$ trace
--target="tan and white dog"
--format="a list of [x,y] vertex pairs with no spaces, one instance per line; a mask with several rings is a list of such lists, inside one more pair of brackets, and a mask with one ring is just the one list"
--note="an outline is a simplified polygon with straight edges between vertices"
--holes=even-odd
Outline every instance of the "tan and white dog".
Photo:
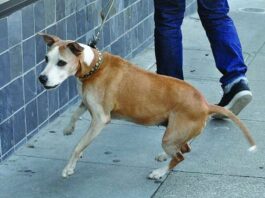
[[74,130],[76,121],[85,111],[89,111],[92,119],[90,127],[75,148],[68,163],[62,171],[62,176],[67,177],[73,174],[77,162],[83,151],[110,121],[113,118],[126,120],[145,125],[164,125],[166,128],[162,141],[162,146],[165,152],[155,158],[159,161],[163,161],[168,155],[171,159],[170,163],[165,167],[152,171],[148,177],[151,179],[158,179],[162,177],[184,159],[183,154],[191,150],[187,142],[199,135],[205,126],[208,117],[212,114],[217,113],[227,116],[237,124],[247,139],[251,146],[250,150],[255,150],[255,143],[245,125],[231,112],[219,106],[208,104],[202,94],[189,84],[181,80],[148,72],[137,67],[120,57],[105,53],[102,54],[98,51],[86,45],[71,41],[62,40],[55,36],[45,34],[41,34],[47,44],[50,48],[45,58],[47,63],[46,67],[39,77],[40,81],[46,89],[53,88],[59,85],[68,77],[72,75],[76,76],[81,83],[81,91],[82,101],[79,107],[74,113],[69,124],[64,131],[64,135],[70,135]]

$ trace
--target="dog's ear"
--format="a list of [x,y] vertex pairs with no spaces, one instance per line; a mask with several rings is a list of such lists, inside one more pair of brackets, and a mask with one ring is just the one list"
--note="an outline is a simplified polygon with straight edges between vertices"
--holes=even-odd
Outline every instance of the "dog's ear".
[[42,36],[47,45],[50,47],[56,42],[60,40],[61,39],[56,36],[43,33],[38,33],[38,35]]
[[82,51],[85,49],[76,42],[72,42],[68,44],[67,43],[67,47],[71,50],[71,52],[77,56],[79,56],[82,52]]

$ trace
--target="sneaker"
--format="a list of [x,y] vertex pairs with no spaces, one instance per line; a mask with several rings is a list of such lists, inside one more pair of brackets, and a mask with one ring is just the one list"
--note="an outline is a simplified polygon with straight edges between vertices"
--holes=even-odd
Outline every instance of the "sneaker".
[[[225,93],[224,94],[221,100],[217,105],[220,106],[225,107],[225,108],[230,110],[231,111],[236,115],[238,115],[244,107],[245,107],[249,104],[252,99],[252,94],[250,90],[246,81],[242,79],[243,80],[241,80],[233,85],[229,92]],[[217,118],[222,119],[220,118],[225,118],[225,116],[219,114],[215,114],[214,116],[213,114],[213,118]]]

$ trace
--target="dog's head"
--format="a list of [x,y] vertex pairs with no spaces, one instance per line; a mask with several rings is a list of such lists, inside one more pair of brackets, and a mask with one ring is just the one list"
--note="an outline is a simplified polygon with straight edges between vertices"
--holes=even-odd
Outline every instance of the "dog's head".
[[45,69],[40,73],[39,80],[43,85],[47,89],[54,88],[61,84],[62,82],[70,76],[76,74],[80,66],[81,60],[86,62],[87,65],[90,65],[94,57],[93,50],[88,46],[83,45],[78,43],[74,41],[68,41],[62,40],[56,36],[40,33],[47,45],[48,45],[49,49],[45,57],[46,65]]

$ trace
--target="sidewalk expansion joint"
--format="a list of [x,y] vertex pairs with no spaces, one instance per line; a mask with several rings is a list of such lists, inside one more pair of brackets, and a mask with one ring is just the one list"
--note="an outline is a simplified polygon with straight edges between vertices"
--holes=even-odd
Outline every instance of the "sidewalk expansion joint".
[[206,175],[219,176],[237,177],[242,178],[247,178],[260,179],[264,179],[265,181],[265,177],[253,176],[248,175],[244,175],[228,174],[216,173],[202,172],[198,172],[186,171],[176,170],[171,171],[174,173],[179,173],[177,172],[181,173],[196,174]]

